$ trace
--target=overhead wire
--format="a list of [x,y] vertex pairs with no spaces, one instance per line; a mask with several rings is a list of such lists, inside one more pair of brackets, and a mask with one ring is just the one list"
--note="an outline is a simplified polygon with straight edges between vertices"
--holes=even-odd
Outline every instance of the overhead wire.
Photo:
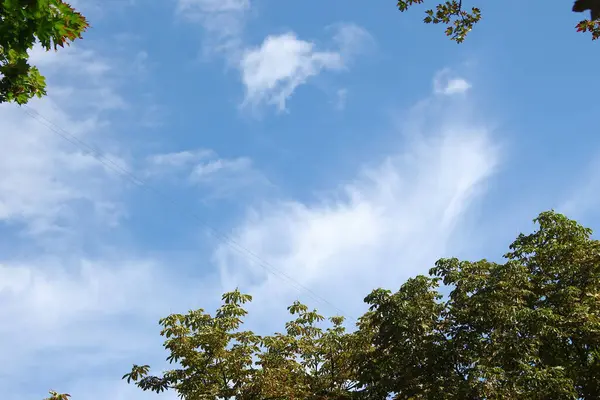
[[[179,205],[177,200],[139,178],[135,174],[105,155],[101,149],[90,144],[65,130],[29,106],[23,104],[21,108],[25,114],[35,120],[66,141],[88,153],[104,166],[119,174],[134,184],[155,194],[174,205]],[[191,215],[207,229],[212,236],[229,246],[240,254],[249,257],[257,265],[274,276],[285,281],[300,293],[304,292],[315,301],[328,306],[347,319],[357,320],[356,318],[345,312],[334,304],[311,289],[299,282],[288,274],[274,266],[230,236],[209,225],[201,216],[191,210],[181,207],[175,207],[177,211]]]

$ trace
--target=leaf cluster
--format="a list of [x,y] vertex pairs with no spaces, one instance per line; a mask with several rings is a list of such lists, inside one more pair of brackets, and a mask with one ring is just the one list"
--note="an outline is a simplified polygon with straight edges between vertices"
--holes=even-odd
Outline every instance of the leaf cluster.
[[[447,25],[445,33],[449,38],[457,43],[462,43],[467,35],[481,19],[481,10],[476,7],[471,7],[470,11],[463,10],[462,0],[450,0],[437,4],[435,9],[429,9],[425,11],[426,16],[423,21],[428,24],[443,24]],[[575,27],[578,32],[590,32],[593,40],[600,38],[600,19],[592,19],[590,20],[582,20]],[[397,0],[397,8],[402,12],[406,11],[412,6],[416,4],[422,4],[425,0]]]
[[[600,248],[600,242],[591,238],[591,231],[555,212],[544,212],[536,220],[541,227],[531,235],[520,235],[510,247],[506,263],[500,264],[484,260],[474,262],[444,259],[438,261],[428,277],[422,276],[411,279],[395,294],[380,289],[373,292],[365,299],[371,309],[363,318],[361,328],[372,335],[373,349],[362,358],[359,381],[364,385],[368,399],[383,399],[392,394],[398,399],[600,399]],[[446,298],[436,290],[441,283],[452,289]]]
[[85,17],[76,11],[68,4],[61,0],[0,0],[0,103],[13,101],[19,104],[25,104],[34,96],[41,97],[46,94],[46,85],[45,80],[36,67],[29,64],[29,58],[28,51],[38,42],[45,50],[56,49],[79,38],[89,25]]
[[246,314],[243,304],[251,300],[251,296],[235,291],[223,294],[223,304],[213,316],[201,310],[193,310],[184,315],[174,314],[160,321],[163,328],[160,334],[166,338],[164,346],[171,353],[167,360],[179,366],[158,376],[149,375],[149,366],[134,365],[131,371],[123,376],[128,382],[132,381],[143,390],[159,392],[173,388],[183,399],[323,399],[328,398],[345,399],[352,387],[350,366],[351,344],[343,326],[344,319],[340,317],[329,318],[330,326],[323,330],[321,326],[325,318],[297,301],[287,309],[295,318],[287,323],[285,332],[267,336],[259,336],[250,331],[241,330],[242,319]]
[[59,394],[58,392],[51,390],[49,391],[50,397],[43,399],[46,400],[69,400],[70,397],[72,397],[68,394]]
[[592,36],[592,40],[597,40],[600,36],[600,20],[581,20],[576,26],[577,32],[590,32]]

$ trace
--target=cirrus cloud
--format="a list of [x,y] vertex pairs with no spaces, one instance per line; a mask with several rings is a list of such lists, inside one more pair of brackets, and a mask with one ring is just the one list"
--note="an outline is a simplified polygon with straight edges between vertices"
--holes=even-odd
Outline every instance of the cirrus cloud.
[[[336,305],[320,304],[327,313],[342,311],[351,315],[359,315],[363,310],[360,297],[377,286],[395,287],[414,274],[426,272],[435,260],[447,254],[446,249],[460,234],[461,223],[468,212],[469,205],[484,193],[486,184],[495,172],[501,156],[499,147],[494,142],[491,129],[467,117],[435,118],[441,115],[465,115],[461,113],[438,113],[441,108],[454,108],[443,98],[433,97],[427,100],[428,106],[419,108],[426,115],[415,115],[404,123],[411,132],[403,132],[405,140],[376,164],[361,167],[359,173],[350,183],[340,186],[334,196],[311,203],[285,199],[270,202],[264,207],[252,208],[243,222],[234,229],[234,240],[245,248],[251,249],[296,282],[318,293],[325,293]],[[260,264],[223,245],[216,250],[215,257],[219,266],[224,288],[239,284],[257,298],[253,311],[262,324],[267,324],[279,310],[272,306],[292,301],[298,294],[262,268]],[[314,303],[321,300],[305,293],[299,294]],[[419,126],[418,121],[427,120],[426,126]]]

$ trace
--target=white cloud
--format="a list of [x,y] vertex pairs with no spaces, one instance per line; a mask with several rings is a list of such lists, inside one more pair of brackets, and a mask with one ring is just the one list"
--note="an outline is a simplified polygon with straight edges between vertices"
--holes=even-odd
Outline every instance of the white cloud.
[[435,94],[450,95],[460,94],[467,92],[471,88],[471,84],[466,80],[453,74],[451,70],[445,69],[436,74],[433,84]]
[[375,43],[374,39],[368,31],[362,27],[353,23],[340,23],[332,26],[335,32],[333,36],[333,40],[337,45],[341,54],[347,59],[368,51],[373,48]]
[[[149,295],[152,288],[148,283],[153,281],[155,273],[149,265],[136,262],[131,263],[125,262],[122,268],[112,268],[108,265],[100,265],[85,259],[78,261],[74,267],[76,272],[65,270],[63,258],[60,266],[52,259],[31,262],[31,266],[24,263],[16,263],[0,264],[0,293],[7,297],[10,307],[4,307],[1,312],[3,320],[19,320],[19,328],[29,328],[33,332],[50,331],[67,321],[71,321],[85,317],[85,314],[92,313],[97,316],[113,314],[123,309],[142,312],[145,301],[137,300],[142,294]],[[11,324],[2,328],[12,330]],[[61,339],[56,337],[52,341]]]
[[240,67],[242,74],[242,80],[246,88],[246,94],[244,105],[250,105],[254,106],[264,103],[275,105],[280,111],[285,109],[286,101],[293,93],[298,86],[304,83],[311,77],[316,75],[323,70],[341,70],[344,66],[344,61],[340,52],[330,51],[317,51],[314,43],[298,39],[292,32],[280,35],[267,37],[260,47],[246,51],[240,63]]
[[[395,289],[409,276],[427,271],[440,256],[452,256],[445,249],[460,235],[460,224],[471,203],[484,188],[487,181],[494,172],[499,160],[499,150],[492,141],[490,130],[467,118],[437,120],[439,104],[429,104],[427,131],[416,129],[404,135],[408,140],[374,166],[365,166],[354,180],[340,188],[335,196],[311,204],[290,200],[280,200],[250,211],[247,217],[234,231],[235,242],[259,255],[273,267],[324,297],[347,313],[356,316],[363,312],[362,297],[378,286]],[[240,255],[224,244],[215,253],[225,288],[240,284],[242,289],[255,295],[256,302],[252,307],[253,317],[270,327],[275,314],[283,312],[282,305],[298,297],[307,299],[310,295],[293,291],[288,284],[269,274],[245,255]],[[335,312],[329,306],[312,302],[327,314]]]
[[[117,107],[125,102],[115,92],[106,77],[110,69],[105,61],[88,51],[80,53],[75,47],[67,48],[64,53],[44,52],[37,47],[32,52],[32,61],[48,76],[50,97],[32,100],[25,110],[8,103],[0,104],[0,176],[0,221],[23,223],[30,233],[38,234],[63,229],[65,220],[73,219],[73,207],[84,204],[108,216],[106,212],[112,210],[119,214],[118,206],[113,202],[119,186],[114,184],[114,176],[87,151],[64,139],[61,135],[72,135],[84,141],[90,140],[105,124],[98,114],[108,108]],[[79,111],[70,115],[68,111],[71,106]],[[61,81],[66,75],[70,78],[66,83]],[[72,85],[78,85],[80,90],[75,91]],[[114,155],[110,158],[123,163]]]
[[335,108],[340,111],[344,110],[347,102],[348,93],[348,89],[338,89],[336,92],[335,100],[334,105]]
[[[175,286],[173,277],[165,273],[165,266],[154,261],[124,257],[107,258],[102,261],[63,257],[0,262],[0,320],[10,322],[0,325],[0,353],[12,362],[0,365],[0,375],[11,381],[18,380],[34,368],[44,371],[43,375],[54,378],[47,388],[63,389],[56,386],[64,374],[72,376],[71,383],[80,380],[83,387],[70,386],[63,388],[77,398],[99,398],[98,392],[89,390],[96,378],[93,374],[100,368],[112,367],[110,377],[116,381],[135,362],[160,362],[159,352],[161,340],[157,323],[159,318],[196,303],[195,294],[199,291],[209,294],[206,301],[210,302],[219,295],[213,286],[198,281],[179,283]],[[115,383],[115,390],[128,392],[124,385]],[[38,384],[46,381],[40,378]]]
[[216,174],[226,171],[235,173],[248,171],[252,166],[252,161],[246,157],[242,157],[230,160],[222,159],[211,160],[201,164],[196,165],[193,170],[192,175],[192,180],[202,181],[211,180],[214,176]]
[[250,6],[249,0],[179,0],[178,5],[178,12],[190,12],[213,13],[235,12],[247,10]]
[[467,91],[471,86],[467,81],[463,79],[458,78],[456,79],[452,79],[449,81],[444,89],[444,94],[450,94],[463,93]]
[[49,98],[67,107],[86,108],[96,112],[109,110],[124,109],[128,107],[127,103],[117,92],[112,80],[113,76],[118,74],[120,68],[115,68],[115,61],[110,61],[105,59],[92,50],[88,49],[82,49],[76,45],[63,47],[58,51],[47,51],[37,44],[29,53],[31,63],[39,68],[42,74],[50,77],[48,92]]
[[192,181],[207,180],[212,179],[214,176],[224,172],[245,172],[252,168],[252,161],[246,157],[241,157],[229,159],[219,157],[217,153],[209,149],[196,149],[177,152],[150,155],[147,159],[148,166],[145,174],[152,176],[164,175],[173,172],[184,172]]
[[88,20],[96,21],[100,19],[114,17],[115,13],[121,12],[131,6],[135,5],[138,0],[104,0],[100,1],[94,0],[69,0],[68,3],[88,18]]
[[280,111],[285,110],[287,99],[293,94],[297,87],[305,83],[312,77],[325,70],[340,70],[345,68],[350,60],[373,45],[374,40],[364,28],[352,23],[339,23],[332,26],[334,50],[317,50],[314,42],[299,39],[294,32],[267,36],[259,46],[252,47],[244,44],[243,35],[244,24],[251,6],[250,0],[178,0],[177,10],[179,14],[194,22],[198,22],[206,30],[205,49],[219,52],[224,56],[229,65],[237,65],[240,71],[246,94],[242,106],[256,107],[264,103],[273,105]]
[[152,173],[159,173],[171,169],[178,169],[187,167],[192,164],[194,164],[204,159],[209,158],[214,156],[214,152],[207,149],[199,149],[197,150],[192,150],[152,155],[148,157],[148,162],[151,167],[156,168]]
[[[77,139],[110,151],[103,154],[122,167],[126,162],[114,154],[122,153],[110,138],[115,122],[107,111],[128,107],[118,91],[117,82],[124,72],[118,66],[118,60],[107,60],[92,51],[73,46],[56,52],[46,52],[34,47],[30,59],[48,79],[50,96],[34,100],[24,109],[12,104],[0,104],[0,222],[3,250],[0,260],[0,320],[7,322],[0,325],[0,354],[12,362],[0,366],[4,392],[8,398],[42,398],[50,387],[71,392],[74,398],[97,398],[98,392],[89,391],[97,370],[111,368],[118,373],[138,357],[160,348],[160,337],[156,328],[157,319],[169,313],[171,308],[196,303],[185,294],[195,294],[201,284],[195,281],[193,290],[184,282],[176,287],[170,283],[171,276],[160,274],[167,268],[153,260],[139,259],[124,250],[120,257],[109,257],[114,241],[101,240],[103,228],[118,223],[123,212],[122,195],[126,187],[123,180],[109,168],[97,161]],[[105,391],[111,398],[133,398],[117,389]],[[81,386],[72,391],[65,387],[65,375],[70,382],[81,381]],[[94,257],[81,257],[83,253],[102,254]]]
[[[41,233],[57,227],[54,225],[69,211],[63,207],[70,202],[85,200],[93,203],[108,200],[94,188],[93,182],[106,176],[104,170],[90,155],[86,155],[59,137],[37,121],[28,117],[14,106],[8,105],[0,105],[0,140],[3,144],[0,151],[0,220],[25,222],[34,233]],[[73,129],[86,129],[85,125],[71,120],[62,114],[54,112],[48,107],[39,107],[45,115],[54,115],[53,120],[58,120],[68,124]]]
[[235,58],[239,51],[242,45],[242,34],[247,13],[250,8],[250,0],[178,0],[177,7],[178,14],[190,21],[198,23],[203,27],[207,34],[205,38],[205,50],[208,52],[218,52],[223,54],[229,59]]
[[262,186],[270,186],[268,179],[254,167],[252,160],[247,157],[223,158],[211,149],[196,149],[192,150],[152,155],[148,157],[145,172],[146,176],[153,178],[170,177],[177,175],[183,175],[188,183],[204,187],[210,191],[206,198],[221,198],[239,194],[240,190],[252,186],[256,189]]
[[559,207],[557,211],[561,212],[571,218],[581,218],[587,215],[600,215],[597,211],[600,195],[600,157],[595,157],[590,163],[587,169],[585,169],[579,178],[575,179],[575,183],[572,189],[564,192],[569,194]]
[[47,50],[37,45],[29,51],[30,62],[39,68],[51,73],[55,73],[60,69],[68,69],[69,72],[73,72],[93,79],[104,75],[111,70],[109,63],[99,57],[91,50],[83,50],[75,46],[66,46],[58,51],[51,50]]
[[105,228],[118,224],[124,212],[121,202],[125,184],[120,177],[93,157],[86,144],[111,150],[102,154],[121,167],[125,162],[117,156],[120,152],[110,139],[112,129],[106,129],[113,122],[105,111],[118,109],[128,105],[118,92],[114,77],[124,72],[98,54],[72,46],[57,52],[45,52],[35,47],[31,53],[32,61],[47,78],[49,97],[32,100],[27,107],[19,108],[13,104],[0,104],[0,227],[3,233],[3,253],[0,262],[0,320],[9,322],[0,326],[0,353],[12,361],[0,367],[0,376],[7,379],[8,398],[31,398],[23,394],[37,384],[47,386],[35,397],[42,398],[56,383],[40,378],[24,387],[18,384],[36,368],[46,377],[62,380],[65,375],[82,375],[81,367],[92,368],[102,366],[147,348],[148,340],[122,321],[133,311],[141,319],[153,314],[153,324],[162,304],[152,303],[160,289],[166,288],[164,278],[156,281],[158,274],[149,262],[127,259],[90,261],[77,255],[87,252],[93,252],[110,245],[101,239]]

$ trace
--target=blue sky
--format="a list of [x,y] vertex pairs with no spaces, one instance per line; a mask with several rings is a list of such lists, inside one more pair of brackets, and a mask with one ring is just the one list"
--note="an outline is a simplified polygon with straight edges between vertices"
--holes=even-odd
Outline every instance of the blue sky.
[[[532,218],[552,207],[595,229],[599,227],[600,160],[598,45],[572,28],[582,16],[571,13],[569,2],[517,1],[481,5],[484,17],[465,43],[459,46],[443,37],[443,28],[421,24],[423,6],[400,15],[393,2],[290,2],[267,0],[203,0],[105,1],[80,0],[75,3],[93,23],[84,40],[55,54],[33,49],[32,58],[49,80],[49,96],[24,108],[0,105],[0,335],[0,353],[5,361],[0,368],[0,384],[7,399],[42,399],[50,388],[71,393],[73,400],[155,398],[119,380],[133,363],[165,367],[157,320],[169,313],[217,306],[221,293],[237,286],[254,296],[247,325],[263,334],[282,328],[287,304],[298,298],[328,315],[336,313],[332,305],[355,317],[363,311],[362,298],[374,287],[398,288],[407,277],[427,271],[440,256],[499,259],[518,233],[533,230]],[[257,265],[264,262],[328,301],[321,300]],[[227,241],[210,234],[214,230],[227,236]],[[94,155],[84,149],[88,145],[98,149]],[[157,397],[174,400],[174,393]]]

